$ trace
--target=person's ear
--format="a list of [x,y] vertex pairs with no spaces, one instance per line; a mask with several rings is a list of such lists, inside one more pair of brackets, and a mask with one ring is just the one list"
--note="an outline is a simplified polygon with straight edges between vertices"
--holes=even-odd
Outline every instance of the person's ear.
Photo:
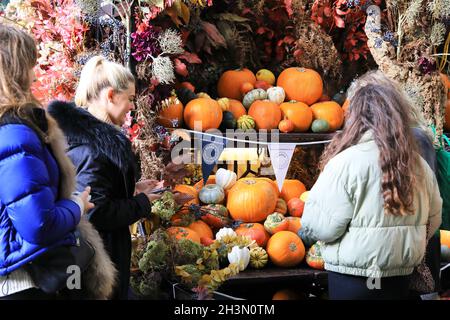
[[113,103],[113,99],[115,94],[114,91],[114,89],[112,88],[108,88],[107,90],[107,94],[108,102]]

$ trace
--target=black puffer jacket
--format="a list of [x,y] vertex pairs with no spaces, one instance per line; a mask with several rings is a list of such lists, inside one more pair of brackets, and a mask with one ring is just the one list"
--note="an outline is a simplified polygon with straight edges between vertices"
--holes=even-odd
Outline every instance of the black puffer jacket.
[[92,202],[96,205],[89,213],[89,220],[97,229],[104,239],[105,246],[109,253],[119,272],[119,285],[114,296],[117,299],[126,299],[129,285],[131,252],[131,239],[129,226],[141,218],[150,216],[151,206],[149,200],[143,193],[133,196],[137,174],[135,160],[130,143],[126,136],[114,127],[97,119],[88,112],[72,104],[54,100],[48,107],[48,111],[56,120],[66,136],[69,144],[68,155],[74,163],[77,173],[77,190],[82,191],[87,186],[91,187]]

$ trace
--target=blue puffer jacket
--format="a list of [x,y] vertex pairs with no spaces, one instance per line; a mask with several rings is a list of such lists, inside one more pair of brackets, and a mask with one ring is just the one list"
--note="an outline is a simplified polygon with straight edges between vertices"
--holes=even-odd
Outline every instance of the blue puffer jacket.
[[35,131],[25,124],[8,121],[5,125],[4,119],[0,119],[0,163],[0,276],[4,276],[26,264],[51,248],[61,245],[75,245],[76,238],[72,232],[80,220],[80,208],[74,201],[67,199],[58,199],[60,176],[58,165],[49,148],[44,144]]

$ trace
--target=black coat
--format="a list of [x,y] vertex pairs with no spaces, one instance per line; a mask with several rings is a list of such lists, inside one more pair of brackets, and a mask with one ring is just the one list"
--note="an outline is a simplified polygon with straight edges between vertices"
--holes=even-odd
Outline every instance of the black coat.
[[69,145],[68,154],[76,167],[77,177],[77,190],[82,191],[87,186],[91,187],[92,202],[96,205],[88,214],[90,222],[95,226],[103,238],[106,248],[119,271],[119,286],[114,297],[120,299],[126,299],[129,285],[131,252],[131,239],[129,226],[144,217],[149,217],[152,208],[148,199],[143,193],[133,197],[137,175],[136,165],[130,142],[125,135],[111,125],[99,120],[83,109],[77,107],[73,104],[58,101],[54,101],[48,106],[48,111],[56,120],[66,136]]

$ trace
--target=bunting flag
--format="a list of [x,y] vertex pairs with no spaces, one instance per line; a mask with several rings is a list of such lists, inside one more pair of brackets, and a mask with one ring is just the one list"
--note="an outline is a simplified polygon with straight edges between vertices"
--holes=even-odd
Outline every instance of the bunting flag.
[[284,181],[295,149],[296,145],[295,143],[282,143],[284,144],[276,143],[269,143],[268,148],[270,153],[270,157],[278,186],[280,191],[281,192]]
[[216,136],[210,136],[202,135],[202,174],[204,185],[205,185],[212,171],[217,163],[220,156],[225,148],[227,144],[227,139],[222,137]]

